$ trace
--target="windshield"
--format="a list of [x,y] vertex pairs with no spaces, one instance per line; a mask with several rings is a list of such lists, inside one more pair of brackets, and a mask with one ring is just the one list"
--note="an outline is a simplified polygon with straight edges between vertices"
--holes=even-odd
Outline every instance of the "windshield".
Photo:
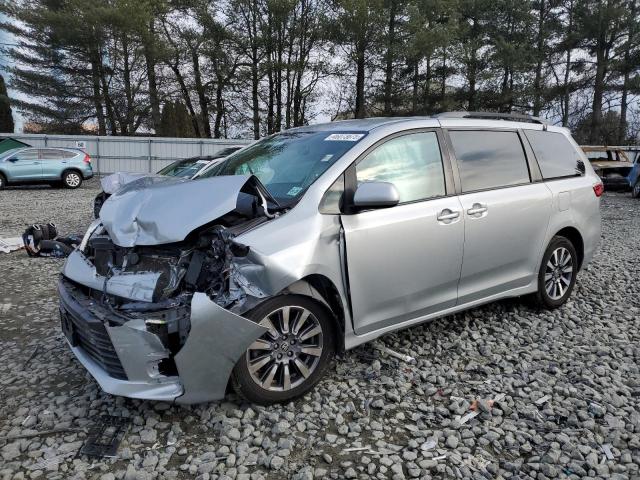
[[366,134],[362,133],[308,132],[285,132],[264,139],[234,154],[204,174],[199,178],[228,175],[255,175],[279,203],[284,204],[291,203],[302,195],[304,191],[346,152],[354,146]]
[[178,177],[190,178],[207,165],[210,161],[199,157],[196,157],[187,159],[180,160],[170,164],[157,172],[160,175]]

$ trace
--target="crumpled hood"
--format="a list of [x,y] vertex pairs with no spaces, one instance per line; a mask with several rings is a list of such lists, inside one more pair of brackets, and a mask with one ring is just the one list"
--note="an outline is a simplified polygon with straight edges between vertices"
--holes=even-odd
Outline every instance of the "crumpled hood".
[[100,213],[100,220],[115,244],[124,247],[131,247],[135,245],[156,245],[176,242],[184,240],[188,234],[199,227],[211,222],[236,209],[239,194],[253,177],[234,175],[192,180],[166,176],[144,177],[129,183],[120,189],[105,202]]
[[144,177],[153,177],[158,175],[147,173],[121,172],[117,172],[101,178],[100,181],[103,191],[108,194],[113,194],[124,185]]

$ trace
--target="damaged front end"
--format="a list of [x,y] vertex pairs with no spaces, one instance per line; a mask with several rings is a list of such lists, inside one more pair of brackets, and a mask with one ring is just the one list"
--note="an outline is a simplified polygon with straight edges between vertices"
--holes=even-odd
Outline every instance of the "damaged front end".
[[107,393],[137,398],[174,401],[191,404],[220,399],[224,396],[230,373],[238,359],[251,343],[265,333],[265,328],[241,315],[268,296],[243,276],[237,265],[247,261],[248,248],[234,241],[235,237],[268,221],[277,215],[278,206],[254,177],[233,176],[173,183],[168,186],[130,183],[105,203],[100,218],[92,224],[79,247],[67,259],[59,284],[62,327],[75,354]]

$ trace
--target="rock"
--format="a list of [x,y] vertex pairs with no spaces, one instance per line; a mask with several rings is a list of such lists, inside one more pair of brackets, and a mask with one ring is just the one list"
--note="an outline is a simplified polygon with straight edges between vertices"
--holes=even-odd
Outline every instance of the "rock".
[[278,456],[273,456],[270,462],[270,467],[275,470],[279,470],[283,466],[285,462],[284,459]]

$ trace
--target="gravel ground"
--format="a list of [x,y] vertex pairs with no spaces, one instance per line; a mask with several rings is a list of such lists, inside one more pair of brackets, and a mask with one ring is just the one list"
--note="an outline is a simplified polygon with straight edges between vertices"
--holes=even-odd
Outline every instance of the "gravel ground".
[[[232,394],[222,403],[187,408],[115,397],[103,394],[66,347],[59,329],[55,283],[61,260],[28,258],[24,252],[0,255],[0,428],[0,478],[179,479],[445,478],[640,478],[640,346],[639,253],[640,237],[640,202],[625,194],[606,194],[603,201],[603,244],[593,263],[581,273],[571,302],[555,312],[539,312],[517,300],[501,302],[388,336],[344,355],[314,391],[293,403],[265,408],[243,404]],[[0,237],[20,234],[29,223],[55,221],[62,233],[82,232],[91,218],[91,202],[98,184],[92,180],[76,191],[43,188],[11,189],[0,192]],[[129,417],[132,422],[115,458],[94,460],[76,455],[91,425],[103,414]],[[414,356],[418,364],[409,364],[377,352],[377,344]],[[464,423],[465,415],[473,411],[480,414]]]

